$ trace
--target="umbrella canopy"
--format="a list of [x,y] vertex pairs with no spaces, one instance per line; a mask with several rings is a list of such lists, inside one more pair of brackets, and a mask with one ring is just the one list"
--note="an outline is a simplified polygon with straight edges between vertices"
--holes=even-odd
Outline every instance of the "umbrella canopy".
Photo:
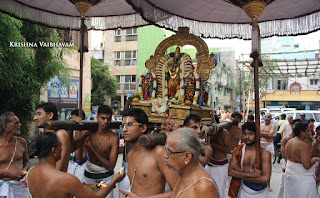
[[[216,38],[234,38],[251,39],[251,20],[246,14],[242,8],[241,2],[247,3],[249,0],[174,0],[101,0],[98,4],[93,6],[90,11],[86,14],[86,24],[89,29],[103,30],[145,25],[149,22],[165,28],[177,31],[178,27],[185,26],[190,28],[190,32],[198,36]],[[258,20],[262,38],[273,36],[284,36],[306,34],[320,29],[320,5],[319,0],[265,0],[267,5]],[[19,18],[53,27],[69,29],[80,29],[80,14],[72,3],[68,0],[0,0],[0,11],[7,13]]]
[[[250,2],[255,0],[173,0],[126,0],[131,4],[135,10],[139,11],[144,19],[165,28],[176,30],[181,26],[186,26],[190,28],[190,32],[196,35],[204,37],[221,38],[234,38],[251,39],[251,28],[250,24],[251,20],[246,14],[242,8],[245,3]],[[320,29],[320,5],[319,0],[263,0],[267,5],[258,20],[259,25],[262,38],[273,36],[284,36],[306,34]]]
[[[14,17],[47,26],[63,29],[67,29],[80,30],[81,23],[80,20],[81,15],[73,3],[78,0],[5,0],[0,0],[0,11],[9,14]],[[92,7],[86,15],[86,20],[85,22],[88,29],[104,30],[120,28],[125,28],[145,25],[149,24],[124,0],[94,0],[98,3]]]

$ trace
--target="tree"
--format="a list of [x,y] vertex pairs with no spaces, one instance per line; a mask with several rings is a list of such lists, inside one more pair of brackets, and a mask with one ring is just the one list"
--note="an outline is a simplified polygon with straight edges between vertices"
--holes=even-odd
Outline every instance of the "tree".
[[91,92],[91,99],[92,105],[101,105],[103,104],[105,100],[105,96],[107,96],[111,97],[116,93],[117,87],[117,82],[115,78],[110,73],[108,65],[102,63],[97,59],[93,57],[91,57],[91,76],[93,80],[93,86]]
[[[49,80],[55,76],[66,76],[68,73],[62,56],[68,49],[53,48],[28,45],[37,42],[59,42],[60,40],[57,30],[21,21],[13,18],[5,14],[0,14],[0,85],[0,114],[6,111],[13,111],[19,118],[23,125],[22,132],[24,135],[28,130],[28,124],[31,120],[35,104],[39,102],[40,88],[46,85]],[[25,46],[13,47],[16,43],[25,43]]]

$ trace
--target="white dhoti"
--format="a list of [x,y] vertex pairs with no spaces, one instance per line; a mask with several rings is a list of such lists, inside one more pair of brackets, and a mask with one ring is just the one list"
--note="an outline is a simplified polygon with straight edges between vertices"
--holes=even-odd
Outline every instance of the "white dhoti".
[[267,187],[259,191],[253,190],[247,186],[243,183],[243,179],[241,183],[241,184],[238,198],[267,198],[268,196],[268,192]]
[[[130,192],[130,181],[128,175],[126,175],[124,179],[120,182],[119,181],[118,186],[119,190],[121,190],[119,193],[121,198],[125,195],[125,194],[121,192],[121,191]],[[126,168],[124,169],[127,170],[128,170],[128,163],[124,161],[123,160],[122,167]]]
[[293,162],[289,160],[287,161],[286,170],[284,176],[284,197],[287,198],[316,198],[317,194],[316,187],[316,183],[314,173],[314,166],[308,169],[305,169],[302,164]]
[[76,160],[70,160],[68,165],[68,169],[67,172],[74,175],[82,182],[83,182],[84,177],[84,173],[86,165],[87,160],[89,159],[87,155],[83,160],[79,162]]
[[208,164],[205,168],[211,175],[215,181],[218,187],[220,194],[221,198],[225,197],[226,195],[226,191],[228,184],[228,167],[229,165],[228,160],[227,158],[223,160],[215,160],[211,158],[209,163]]
[[[106,169],[105,168],[94,164],[89,161],[87,161],[84,173],[83,183],[88,184],[101,183],[99,182],[103,181],[103,184],[108,184],[112,181],[114,174],[113,170],[112,172],[111,172]],[[113,198],[113,191],[111,191],[106,198]]]
[[262,146],[264,148],[272,154],[270,155],[275,155],[273,142],[266,142],[260,141],[261,148]]
[[277,194],[277,198],[283,198],[284,196],[284,176],[286,165],[286,160],[283,160],[283,162],[282,171],[280,181],[280,186]]
[[14,180],[6,181],[0,180],[0,197],[11,198],[27,198],[28,196],[28,188],[24,187],[22,187],[22,182]]

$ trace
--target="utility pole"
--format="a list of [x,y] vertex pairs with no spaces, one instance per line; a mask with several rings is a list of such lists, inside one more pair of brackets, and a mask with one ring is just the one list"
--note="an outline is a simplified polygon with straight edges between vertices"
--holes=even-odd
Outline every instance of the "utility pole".
[[239,91],[240,99],[240,105],[239,106],[241,111],[242,107],[242,88],[241,83],[242,85],[241,80],[241,70],[239,65],[239,75],[240,73],[239,79],[240,93]]

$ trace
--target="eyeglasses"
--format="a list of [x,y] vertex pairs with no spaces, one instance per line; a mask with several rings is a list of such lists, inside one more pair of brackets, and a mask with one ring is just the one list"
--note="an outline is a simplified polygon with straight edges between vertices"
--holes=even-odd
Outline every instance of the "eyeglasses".
[[141,126],[144,124],[139,123],[135,123],[130,122],[120,125],[120,129],[123,129],[125,127],[137,126]]
[[173,152],[171,151],[170,151],[165,145],[165,150],[167,154],[175,154],[184,153],[188,151],[186,151]]

